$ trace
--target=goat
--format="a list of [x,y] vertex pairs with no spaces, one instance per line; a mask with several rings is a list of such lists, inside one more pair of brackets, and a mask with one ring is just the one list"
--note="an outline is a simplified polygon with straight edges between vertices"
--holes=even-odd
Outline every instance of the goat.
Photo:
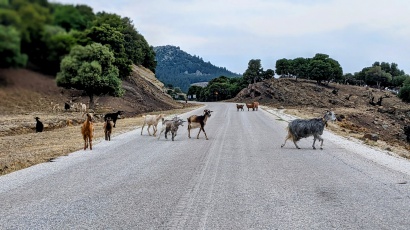
[[237,111],[242,110],[240,111],[244,111],[244,107],[243,109],[244,105],[240,104],[236,104],[237,110]]
[[174,119],[170,120],[164,120],[162,124],[162,128],[160,133],[158,137],[158,141],[159,140],[162,133],[163,132],[165,131],[165,137],[167,140],[167,136],[168,132],[171,132],[172,136],[172,141],[174,141],[174,139],[177,134],[178,127],[181,125],[182,127],[183,125],[183,120],[176,117]]
[[87,108],[86,104],[80,103],[79,102],[80,112],[83,114],[87,112]]
[[259,102],[253,102],[254,107],[254,111],[255,109],[257,111],[258,110]]
[[71,106],[69,103],[65,102],[64,109],[67,110],[65,111],[70,110]]
[[71,105],[71,109],[76,112],[78,111],[80,106],[79,103],[72,103]]
[[207,141],[208,139],[207,135],[204,129],[204,127],[209,116],[210,117],[211,117],[211,113],[214,112],[207,109],[204,110],[204,115],[193,115],[188,118],[187,117],[188,123],[188,137],[191,138],[190,133],[190,131],[191,129],[200,128],[199,133],[198,131],[197,139],[199,139],[199,135],[202,129],[204,133]]
[[253,110],[255,110],[254,105],[254,103],[248,103],[250,104],[246,103],[246,105],[248,109],[248,112],[250,108]]
[[121,115],[123,115],[124,111],[118,111],[115,113],[109,113],[105,114],[104,119],[105,122],[109,116],[113,122],[114,125],[113,126],[115,129],[116,122],[118,118],[120,118]]
[[143,116],[144,120],[144,122],[141,129],[141,135],[142,135],[145,125],[148,125],[147,130],[149,134],[150,137],[151,135],[151,134],[149,130],[150,126],[152,126],[154,131],[153,135],[154,137],[156,136],[157,128],[158,123],[161,118],[163,122],[165,114],[160,114],[158,115],[147,115]]
[[314,137],[313,146],[312,144],[313,149],[317,149],[315,147],[316,138],[321,142],[320,149],[322,149],[323,143],[323,138],[321,138],[324,128],[329,120],[333,121],[336,120],[336,117],[332,111],[326,111],[323,118],[304,119],[296,119],[292,121],[288,125],[288,134],[284,142],[281,146],[281,148],[286,144],[287,139],[292,139],[297,149],[300,149],[296,142],[303,138],[305,138],[313,135]]
[[91,151],[92,149],[92,140],[94,132],[94,129],[92,119],[93,119],[92,114],[88,113],[86,115],[87,117],[83,124],[81,128],[81,132],[83,136],[84,142],[84,149],[85,151],[88,147],[89,145]]
[[104,129],[105,136],[105,140],[111,141],[110,140],[110,139],[112,131],[113,125],[111,121],[111,119],[109,116],[104,123],[103,127]]
[[36,132],[42,132],[44,127],[43,123],[40,121],[39,120],[40,118],[39,117],[35,117],[36,123]]

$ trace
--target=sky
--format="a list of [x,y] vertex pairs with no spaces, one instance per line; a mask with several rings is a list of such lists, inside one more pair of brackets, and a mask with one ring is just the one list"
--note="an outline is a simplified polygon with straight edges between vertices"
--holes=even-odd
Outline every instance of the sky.
[[247,68],[250,59],[261,59],[262,69],[275,69],[276,60],[281,59],[310,58],[319,53],[326,54],[340,64],[344,73],[356,73],[376,62],[398,63],[398,68],[410,75],[410,1],[406,0],[250,0],[58,0],[50,2],[58,2],[66,4],[84,4],[93,8],[95,13],[103,11],[130,18],[138,32],[153,46],[173,45],[190,54],[198,56],[219,67],[225,67],[232,72],[243,74]]

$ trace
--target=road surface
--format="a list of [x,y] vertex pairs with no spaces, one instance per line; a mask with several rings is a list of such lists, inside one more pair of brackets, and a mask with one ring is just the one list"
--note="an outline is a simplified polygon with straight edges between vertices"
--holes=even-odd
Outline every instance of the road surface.
[[0,177],[0,229],[410,229],[410,165],[408,161],[368,148],[325,131],[324,136],[324,150],[312,150],[311,145],[313,138],[303,139],[298,145],[303,149],[296,149],[290,141],[284,148],[279,148],[286,134],[285,129],[289,118],[272,110],[246,111],[237,111],[234,103],[209,103],[204,107],[180,116],[185,119],[192,114],[200,115],[205,108],[214,110],[205,127],[209,140],[202,134],[196,140],[197,128],[191,135],[191,140],[187,136],[187,125],[181,127],[174,141],[149,137],[146,131],[140,136],[140,129],[111,138],[111,142],[104,141],[94,146],[93,150],[79,151],[45,164],[41,164]]

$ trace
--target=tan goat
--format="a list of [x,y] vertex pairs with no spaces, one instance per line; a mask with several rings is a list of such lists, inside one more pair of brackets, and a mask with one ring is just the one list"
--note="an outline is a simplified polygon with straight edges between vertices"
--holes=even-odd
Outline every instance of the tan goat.
[[156,136],[157,128],[158,123],[160,119],[164,120],[165,114],[160,114],[158,115],[147,115],[143,116],[144,120],[144,122],[141,129],[141,135],[142,135],[145,125],[148,125],[147,130],[150,137],[151,135],[149,128],[152,126],[154,131],[153,135],[154,137]]
[[83,124],[81,128],[81,132],[83,136],[84,142],[84,149],[85,151],[88,147],[89,145],[91,151],[92,149],[92,141],[94,130],[93,124],[92,120],[93,118],[92,114],[88,113],[86,115],[87,117]]

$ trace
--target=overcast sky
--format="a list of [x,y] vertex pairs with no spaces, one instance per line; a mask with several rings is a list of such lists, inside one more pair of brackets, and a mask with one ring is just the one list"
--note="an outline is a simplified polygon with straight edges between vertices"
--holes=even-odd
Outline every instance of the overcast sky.
[[399,68],[410,74],[410,1],[405,0],[249,0],[58,0],[57,2],[68,4],[85,4],[91,6],[95,13],[103,11],[131,18],[137,31],[144,36],[148,43],[153,46],[173,45],[190,54],[198,56],[218,66],[242,75],[247,68],[250,59],[260,59],[264,69],[275,69],[276,60],[283,58],[292,59],[299,57],[312,57],[317,53],[323,53],[338,61],[342,67],[344,73],[352,73],[360,71],[365,67],[371,66],[375,61],[397,63]]

